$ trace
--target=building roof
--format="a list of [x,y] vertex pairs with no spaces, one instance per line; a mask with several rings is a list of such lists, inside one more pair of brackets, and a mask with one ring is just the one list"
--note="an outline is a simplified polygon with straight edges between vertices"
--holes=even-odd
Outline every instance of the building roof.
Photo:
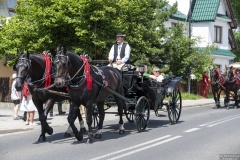
[[218,13],[217,14],[220,3],[221,0],[192,0],[191,10],[192,14],[192,22],[203,22],[210,21],[214,22],[217,16],[218,17],[226,19],[231,20],[230,24],[231,28],[237,28],[237,24],[233,13],[232,8],[230,1],[231,0],[227,0],[223,1],[226,7],[226,15],[223,15]]
[[[169,18],[181,21],[186,21],[187,20],[187,16],[181,12],[179,11],[178,11]],[[159,10],[160,11],[164,9],[169,10],[172,6],[168,4],[166,6]]]
[[228,20],[231,20],[231,18],[225,15],[218,13],[217,12],[217,17]]
[[215,18],[217,14],[218,9],[220,4],[220,0],[193,0],[192,3],[192,9],[191,7],[192,13],[192,22],[196,22],[211,21],[215,21]]
[[213,55],[217,55],[231,57],[236,57],[230,50],[220,49],[212,49],[211,52]]

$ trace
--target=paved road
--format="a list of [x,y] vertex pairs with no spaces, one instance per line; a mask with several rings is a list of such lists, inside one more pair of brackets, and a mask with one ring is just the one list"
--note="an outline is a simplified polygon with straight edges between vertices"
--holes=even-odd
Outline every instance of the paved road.
[[[19,121],[13,120],[12,116],[13,112],[13,104],[11,103],[0,103],[0,136],[3,134],[5,134],[22,131],[26,131],[35,129],[39,129],[39,126],[27,126],[22,122],[24,121]],[[212,104],[214,103],[214,100],[212,99],[200,99],[198,100],[185,100],[182,102],[182,106],[185,108],[187,107],[200,106]],[[55,126],[60,126],[68,124],[67,121],[67,113],[66,115],[50,117],[48,117],[47,122],[51,125],[49,126],[57,127]],[[110,120],[116,118],[114,115],[110,115],[105,117],[105,120]],[[68,112],[69,108],[69,105],[67,104],[63,104],[63,110]],[[110,112],[116,112],[116,107],[113,107],[108,110]],[[39,124],[38,118],[38,114],[36,114],[35,117],[35,121]],[[57,114],[57,107],[55,104],[54,109],[54,113]],[[23,112],[19,111],[19,115],[23,115]],[[223,103],[223,98],[222,101]]]
[[105,126],[103,132],[103,138],[99,140],[94,139],[94,143],[89,145],[85,144],[86,140],[86,135],[84,136],[84,140],[78,143],[74,137],[65,139],[63,137],[64,132],[67,127],[67,125],[53,127],[54,131],[53,135],[47,137],[47,143],[37,143],[36,141],[39,135],[40,129],[30,130],[31,131],[18,132],[0,136],[0,154],[3,160],[20,159],[40,159],[92,159],[97,160],[114,159],[135,160],[133,159],[144,160],[148,159],[155,160],[163,159],[170,160],[186,160],[191,159],[198,160],[219,160],[219,157],[223,154],[232,154],[229,156],[240,156],[240,141],[239,137],[240,133],[239,125],[240,115],[240,109],[235,109],[225,110],[224,108],[220,109],[212,109],[212,105],[198,107],[184,108],[179,123],[175,125],[170,125],[167,117],[157,117],[152,113],[150,118],[149,125],[145,133],[137,133],[134,125],[127,122],[125,123],[126,133],[125,135],[119,135],[117,132],[118,126],[117,124],[119,119],[115,118],[105,121]]

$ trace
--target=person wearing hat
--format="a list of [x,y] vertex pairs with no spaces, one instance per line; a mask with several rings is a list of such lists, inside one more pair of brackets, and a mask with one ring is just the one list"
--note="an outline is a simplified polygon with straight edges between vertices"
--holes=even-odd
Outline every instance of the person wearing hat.
[[109,58],[108,56],[109,62],[110,64],[108,65],[115,67],[113,68],[118,68],[120,71],[122,68],[122,67],[124,64],[129,62],[129,60],[131,49],[129,45],[125,43],[124,44],[124,39],[126,36],[121,33],[118,33],[116,36],[116,43],[112,46],[110,51],[109,54]]
[[14,113],[13,118],[14,120],[18,120],[22,118],[19,116],[18,115],[19,108],[21,99],[21,92],[18,92],[15,87],[16,81],[16,77],[17,77],[16,73],[14,73],[11,78],[12,83],[11,88],[11,100],[13,101],[14,105]]
[[153,75],[148,74],[144,74],[144,76],[151,78],[159,82],[163,82],[162,81],[164,78],[163,74],[160,74],[160,69],[158,67],[154,67],[153,70]]

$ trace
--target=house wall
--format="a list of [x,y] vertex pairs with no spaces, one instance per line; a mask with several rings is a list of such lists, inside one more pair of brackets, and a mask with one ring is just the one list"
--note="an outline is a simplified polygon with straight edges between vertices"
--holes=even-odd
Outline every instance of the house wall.
[[[192,23],[192,36],[196,37],[200,37],[200,41],[198,44],[199,47],[205,47],[213,44],[220,49],[232,50],[231,49],[231,48],[228,41],[228,31],[230,28],[228,24],[225,20],[222,20],[217,18],[215,22],[206,22]],[[222,28],[222,43],[214,43],[214,28],[215,24],[217,26],[221,26]]]
[[167,28],[171,28],[172,27],[172,23],[182,23],[184,26],[183,25],[184,29],[188,29],[188,23],[181,21],[180,21],[173,19],[169,19],[169,20],[164,22],[164,26],[169,27]]
[[215,56],[213,55],[214,60],[214,64],[220,65],[220,70],[222,70],[222,72],[226,65],[227,66],[228,66],[230,61],[231,59],[232,61],[232,57],[219,56]]
[[191,24],[192,28],[191,34],[192,32],[192,37],[196,37],[200,38],[200,42],[198,43],[198,47],[206,47],[207,45],[211,45],[211,42],[210,44],[209,39],[211,39],[209,32],[210,32],[209,29],[209,24],[204,22],[199,22],[201,23],[193,23]]
[[[230,29],[229,24],[225,21],[221,20],[217,18],[215,21],[216,22],[210,22],[209,25],[210,33],[211,37],[211,41],[208,42],[213,43],[215,44],[214,45],[221,49],[231,50],[231,47],[229,45],[228,36],[229,32],[228,30]],[[215,25],[223,27],[222,28],[222,43],[214,43],[214,32],[214,27]]]
[[225,6],[223,2],[223,0],[221,0],[220,3],[218,10],[217,14],[218,13],[225,15],[226,14],[226,10]]
[[8,67],[4,65],[5,58],[4,58],[0,60],[0,77],[11,77],[14,72],[12,68],[13,67]]

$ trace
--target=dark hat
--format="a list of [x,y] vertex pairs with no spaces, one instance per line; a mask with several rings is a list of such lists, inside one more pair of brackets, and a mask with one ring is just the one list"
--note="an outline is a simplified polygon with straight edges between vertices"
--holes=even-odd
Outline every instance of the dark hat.
[[115,36],[118,37],[126,37],[126,35],[121,34],[123,33],[119,33]]

